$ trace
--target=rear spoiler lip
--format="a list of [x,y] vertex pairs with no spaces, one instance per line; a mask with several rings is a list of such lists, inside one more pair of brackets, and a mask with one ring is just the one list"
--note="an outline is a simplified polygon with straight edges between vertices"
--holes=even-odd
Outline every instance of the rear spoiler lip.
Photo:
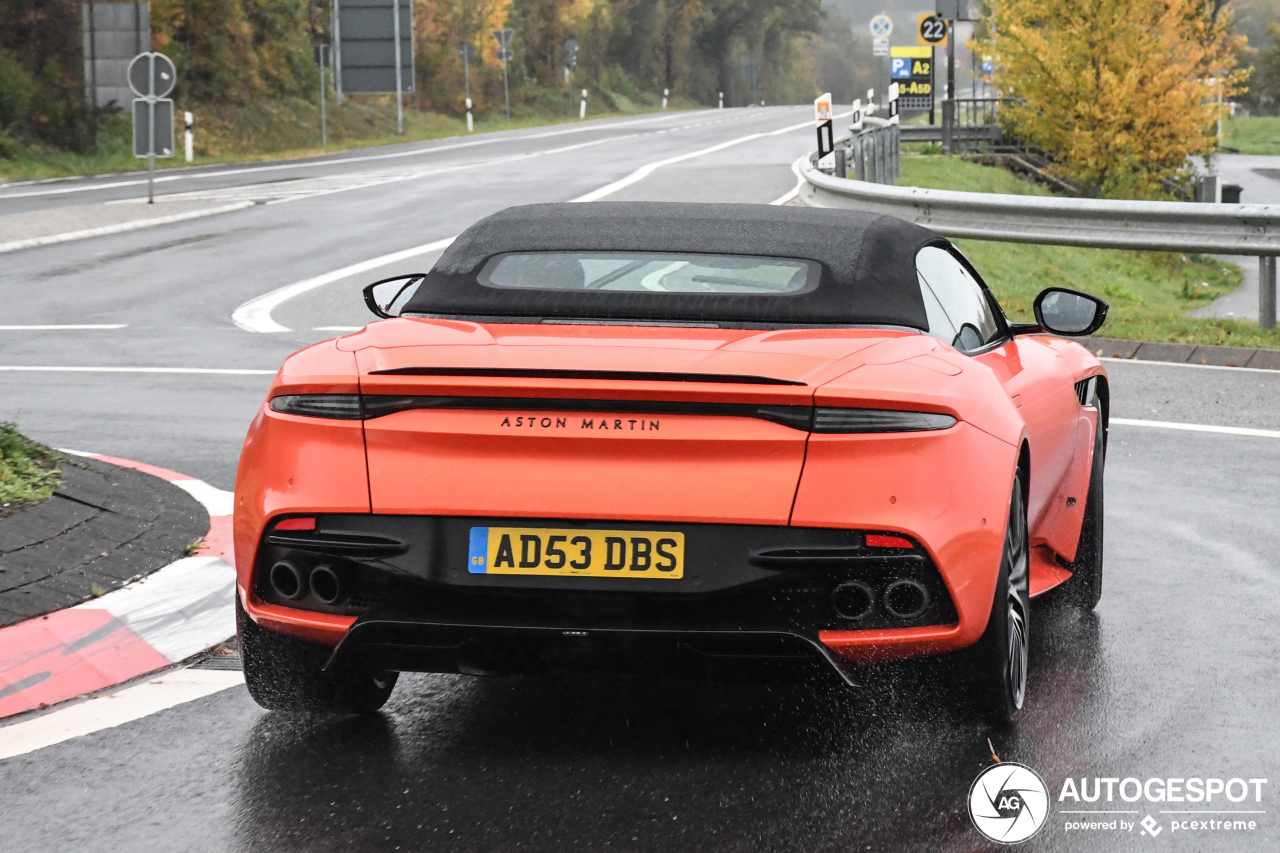
[[542,368],[433,367],[401,367],[372,370],[366,375],[393,376],[454,376],[506,378],[579,379],[587,380],[704,383],[752,385],[765,385],[808,386],[804,381],[752,375],[676,372]]

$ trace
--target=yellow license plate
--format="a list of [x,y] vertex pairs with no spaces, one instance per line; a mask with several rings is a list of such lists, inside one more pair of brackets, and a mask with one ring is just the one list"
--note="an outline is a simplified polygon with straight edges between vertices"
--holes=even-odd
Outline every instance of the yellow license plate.
[[684,534],[677,532],[486,527],[474,527],[470,529],[469,573],[517,575],[651,578],[682,579],[684,566]]

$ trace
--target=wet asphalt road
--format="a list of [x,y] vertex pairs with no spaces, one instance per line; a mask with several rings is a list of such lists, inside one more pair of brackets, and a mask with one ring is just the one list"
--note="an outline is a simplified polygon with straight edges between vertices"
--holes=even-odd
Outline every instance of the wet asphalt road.
[[[1028,764],[1044,777],[1055,800],[1053,816],[1027,850],[1272,850],[1280,848],[1276,787],[1280,785],[1279,680],[1274,626],[1280,595],[1280,439],[1116,426],[1108,459],[1106,587],[1098,612],[1082,618],[1042,598],[1033,610],[1033,666],[1027,712],[1014,731],[992,731],[970,722],[949,696],[938,666],[901,666],[868,673],[866,687],[717,685],[601,677],[484,679],[405,675],[384,712],[366,720],[265,714],[238,688],[0,763],[0,847],[7,851],[646,850],[994,850],[971,828],[964,801],[975,774],[990,764],[988,737],[1002,758]],[[365,322],[334,285],[278,312],[294,331],[277,340],[241,332],[226,319],[237,302],[298,277],[273,268],[272,244],[294,259],[334,238],[353,208],[421,204],[363,190],[243,214],[291,219],[190,223],[189,244],[146,233],[127,235],[131,250],[75,243],[16,255],[0,269],[0,295],[30,318],[79,311],[133,321],[118,337],[45,335],[29,343],[0,336],[0,362],[7,364],[188,364],[272,367],[318,326]],[[0,397],[40,439],[164,464],[229,487],[240,436],[268,378],[0,374]],[[1256,831],[1237,834],[1065,833],[1056,794],[1067,777],[1268,777]],[[1110,362],[1116,417],[1280,429],[1280,375]],[[734,175],[760,181],[756,201],[766,201],[791,185],[785,166],[808,142],[808,134],[772,138],[656,174],[627,192],[677,198],[746,192]],[[316,272],[436,237],[424,228],[381,245],[335,248]],[[601,185],[671,150],[639,148],[588,176]],[[578,178],[546,173],[521,198],[573,196]],[[301,247],[256,233],[279,226],[297,238],[330,226]],[[764,117],[744,133],[797,121],[794,113]],[[1168,822],[1158,803],[1119,807]],[[680,143],[689,150],[715,142],[709,133]],[[184,268],[200,269],[174,290],[171,277]]]

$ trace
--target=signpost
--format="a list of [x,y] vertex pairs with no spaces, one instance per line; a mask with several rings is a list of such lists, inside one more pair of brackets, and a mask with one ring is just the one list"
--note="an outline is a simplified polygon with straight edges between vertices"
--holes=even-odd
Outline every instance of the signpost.
[[890,42],[888,38],[873,38],[873,56],[878,57],[884,57],[889,55],[890,47]]
[[464,63],[464,92],[466,111],[466,118],[468,133],[473,132],[472,102],[470,97],[469,84],[469,64],[474,55],[474,46],[469,42],[462,42],[459,47],[459,55]]
[[397,98],[397,132],[403,134],[403,93],[412,93],[415,89],[412,3],[408,0],[334,0],[334,40],[336,47],[333,55],[334,81],[337,100],[341,104],[343,94],[395,94]]
[[322,133],[322,147],[327,147],[327,121],[326,98],[326,70],[330,64],[330,45],[322,44],[315,46],[315,62],[320,71],[320,98]]
[[153,52],[143,52],[134,57],[128,67],[126,76],[129,86],[138,97],[132,101],[133,113],[133,140],[134,156],[148,159],[148,203],[154,203],[154,186],[155,157],[172,157],[174,153],[174,102],[164,97],[171,92],[176,82],[176,73],[172,61],[165,55]]
[[[889,57],[891,51],[889,38],[893,31],[893,23],[889,16],[883,13],[872,17],[869,26],[873,41],[873,57]],[[874,98],[869,94],[868,99],[868,115],[874,110]]]
[[509,48],[509,44],[514,32],[512,29],[496,29],[491,31],[499,46],[496,57],[503,62],[504,82],[504,96],[506,104],[506,113],[507,121],[510,122],[510,106],[508,82],[508,61],[514,58],[514,54]]
[[575,38],[570,37],[564,42],[565,59],[564,69],[566,90],[566,96],[569,114],[572,115],[572,99],[571,76],[572,70],[576,67],[579,44]]
[[897,83],[899,88],[899,108],[904,109],[933,110],[933,77],[934,51],[933,47],[909,46],[898,46],[891,49],[890,62],[890,79],[892,83]]
[[822,95],[814,101],[816,126],[817,130],[817,151],[818,155],[817,168],[821,170],[830,170],[835,168],[832,97],[829,92]]

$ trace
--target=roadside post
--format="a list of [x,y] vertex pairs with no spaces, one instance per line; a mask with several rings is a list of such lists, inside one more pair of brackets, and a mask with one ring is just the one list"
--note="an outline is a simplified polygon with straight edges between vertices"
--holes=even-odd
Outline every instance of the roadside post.
[[724,95],[723,90],[719,92],[718,108],[723,110],[724,106]]
[[867,104],[865,108],[865,115],[872,115],[876,112],[875,95],[875,88],[868,88],[866,95]]
[[580,120],[585,119],[588,91],[585,87],[581,92],[580,110],[579,117]]
[[1264,331],[1275,330],[1277,322],[1277,287],[1276,256],[1259,256],[1259,328]]
[[493,35],[499,46],[496,57],[503,63],[504,85],[504,96],[506,107],[506,118],[510,123],[510,105],[508,79],[508,61],[513,58],[514,54],[509,48],[509,44],[514,32],[512,28],[491,30]]
[[851,123],[851,132],[856,133],[862,131],[864,124],[864,118],[861,99],[855,99],[852,104]]
[[168,158],[174,155],[174,114],[173,101],[164,97],[171,92],[176,82],[175,66],[167,56],[154,52],[143,52],[134,57],[127,68],[127,79],[130,87],[139,97],[133,100],[133,140],[134,156],[148,159],[148,203],[154,203],[154,182],[155,160],[156,156]]
[[898,83],[895,82],[890,84],[888,91],[888,121],[893,125],[900,125],[899,107],[900,87]]
[[942,106],[943,118],[943,149],[945,154],[952,153],[953,131],[955,120],[955,62],[956,50],[955,22],[969,20],[968,0],[937,0],[936,16],[944,21],[946,28],[944,42],[947,53],[947,80],[945,98]]
[[[890,57],[890,37],[894,28],[891,18],[885,14],[878,14],[871,19],[869,26],[873,42],[873,58]],[[883,71],[883,63],[876,62],[877,67]],[[872,104],[870,96],[867,103]],[[868,109],[868,115],[873,110]]]
[[185,161],[189,163],[193,162],[194,157],[193,144],[193,114],[189,111],[184,111],[184,145]]
[[662,109],[666,110],[668,105],[669,89],[664,88],[663,92]]
[[469,83],[469,63],[474,54],[474,48],[470,42],[462,42],[459,47],[459,55],[464,63],[464,95],[466,107],[466,113],[467,129],[469,133],[473,132],[472,103],[470,96]]
[[320,103],[321,113],[322,147],[327,147],[326,70],[330,63],[330,46],[326,44],[315,45],[315,62],[320,72]]
[[[933,49],[939,46],[946,46],[948,42],[946,21],[935,13],[929,12],[922,12],[918,15],[917,38],[917,46],[930,49],[931,59],[933,55]],[[930,113],[929,122],[931,126],[935,123],[934,103],[932,99],[928,108]],[[895,56],[900,54],[894,52]]]
[[573,71],[576,67],[579,44],[575,38],[570,37],[564,42],[565,58],[564,71],[568,112],[571,117],[573,111],[571,77]]
[[404,135],[403,120],[403,74],[401,50],[400,9],[400,0],[393,0],[393,30],[396,104],[397,112],[397,135]]
[[817,149],[818,157],[816,165],[819,170],[829,171],[835,168],[832,96],[829,92],[818,97],[814,102],[817,137]]

